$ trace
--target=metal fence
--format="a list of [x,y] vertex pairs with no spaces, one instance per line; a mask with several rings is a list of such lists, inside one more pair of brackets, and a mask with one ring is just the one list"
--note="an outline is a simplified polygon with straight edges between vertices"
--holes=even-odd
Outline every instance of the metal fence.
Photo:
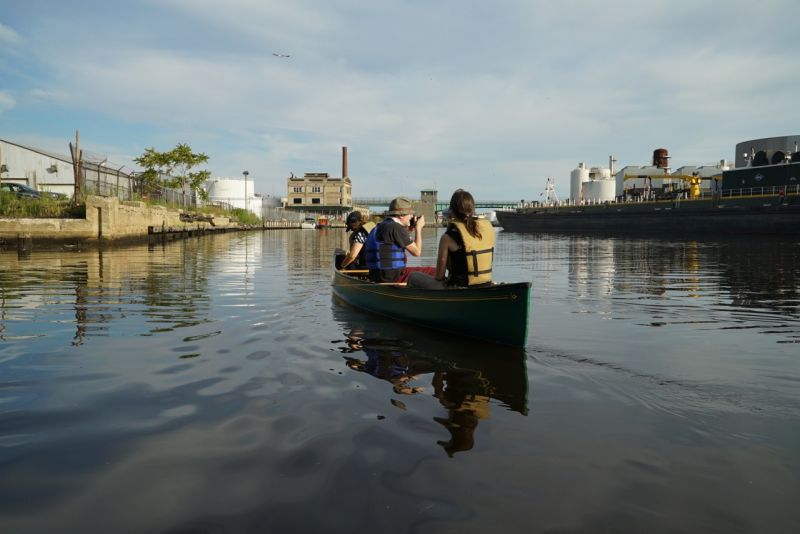
[[303,212],[299,212],[278,207],[262,207],[262,218],[266,221],[277,221],[302,222],[307,218],[317,218],[312,214]]
[[104,165],[83,161],[81,165],[81,189],[83,193],[107,197],[116,197],[122,200],[133,200],[139,198],[166,203],[183,207],[197,207],[197,195],[187,187],[182,190],[163,187],[159,188],[155,191],[145,191],[143,183],[139,175],[133,172],[123,172],[121,167],[117,169]]

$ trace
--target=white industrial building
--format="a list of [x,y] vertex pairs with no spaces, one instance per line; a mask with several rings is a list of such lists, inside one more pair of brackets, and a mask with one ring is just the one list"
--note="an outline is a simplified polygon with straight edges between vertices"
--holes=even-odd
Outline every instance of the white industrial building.
[[[41,191],[46,191],[63,194],[71,198],[75,190],[75,174],[71,156],[51,152],[41,149],[22,145],[15,142],[0,139],[0,181],[27,185]],[[137,188],[139,182],[132,170],[124,166],[117,166],[109,163],[105,157],[87,154],[82,149],[80,167],[81,185],[83,192],[105,196],[115,196],[124,200],[131,200],[140,192]]]
[[39,149],[25,146],[9,141],[0,139],[0,181],[24,184],[39,190],[65,194],[70,198],[74,192],[74,174],[72,161],[70,156],[56,154]]

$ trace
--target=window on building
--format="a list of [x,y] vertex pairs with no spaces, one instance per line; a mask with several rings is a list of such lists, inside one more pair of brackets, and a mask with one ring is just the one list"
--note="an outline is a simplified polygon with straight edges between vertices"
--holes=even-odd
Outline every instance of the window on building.
[[312,198],[312,204],[320,204],[320,198]]
[[293,192],[296,193],[302,193],[303,191],[303,187],[301,186],[294,186],[293,188]]
[[312,186],[312,193],[320,193],[321,191],[321,187],[319,186]]
[[302,198],[293,198],[293,203],[296,204],[302,204]]

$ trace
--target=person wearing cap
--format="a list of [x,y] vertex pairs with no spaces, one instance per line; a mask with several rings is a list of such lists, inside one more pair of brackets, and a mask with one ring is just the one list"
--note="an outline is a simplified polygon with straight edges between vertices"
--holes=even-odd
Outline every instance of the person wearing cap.
[[371,231],[376,225],[372,222],[360,211],[353,211],[347,216],[346,223],[346,231],[351,232],[348,239],[350,246],[348,254],[343,260],[340,269],[351,268],[363,269],[366,268],[365,253],[364,245],[366,244],[368,236]]
[[[392,200],[386,213],[387,217],[370,232],[365,246],[366,252],[365,257],[370,279],[376,282],[397,282],[406,276],[407,252],[416,257],[422,254],[422,230],[425,224],[424,216],[414,217],[412,201],[405,197],[398,197]],[[416,229],[413,240],[409,234]],[[415,226],[411,227],[414,220]]]

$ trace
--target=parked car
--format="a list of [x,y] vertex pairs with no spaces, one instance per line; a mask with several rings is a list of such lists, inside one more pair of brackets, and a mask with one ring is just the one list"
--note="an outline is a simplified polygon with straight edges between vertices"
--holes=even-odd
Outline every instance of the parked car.
[[0,184],[0,191],[7,192],[15,194],[19,198],[49,198],[61,200],[66,199],[66,195],[60,193],[41,191],[39,191],[29,186],[22,184],[7,182]]

